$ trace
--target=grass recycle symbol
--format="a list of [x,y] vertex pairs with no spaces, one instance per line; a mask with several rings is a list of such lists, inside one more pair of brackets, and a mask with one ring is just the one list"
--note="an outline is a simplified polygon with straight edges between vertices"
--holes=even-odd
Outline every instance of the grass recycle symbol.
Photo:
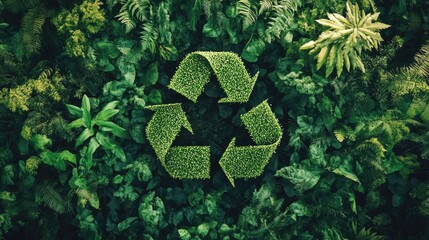
[[[258,76],[250,77],[241,59],[235,53],[227,52],[193,52],[186,56],[179,66],[168,87],[195,103],[202,93],[205,85],[209,82],[210,76],[214,73],[221,87],[227,96],[219,101],[219,103],[244,103],[248,101]],[[157,156],[167,171],[172,177],[182,179],[197,179],[210,178],[210,146],[171,146],[182,127],[193,133],[192,127],[187,118],[181,103],[148,106],[147,109],[154,111],[153,117],[149,122],[146,128],[146,135]],[[263,170],[279,144],[282,136],[282,130],[268,103],[264,101],[240,117],[255,144],[251,146],[236,146],[236,138],[232,139],[218,163],[234,187],[234,179],[241,178],[250,178],[260,176]]]

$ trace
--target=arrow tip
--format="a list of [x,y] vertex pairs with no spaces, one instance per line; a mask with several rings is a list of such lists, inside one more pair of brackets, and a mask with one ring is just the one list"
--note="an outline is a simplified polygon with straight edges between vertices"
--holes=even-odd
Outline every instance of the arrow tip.
[[255,77],[252,77],[250,82],[252,90],[259,76],[259,71],[253,76]]
[[259,75],[259,72],[257,72],[254,77],[252,77],[248,76],[245,84],[244,82],[239,89],[235,91],[230,92],[229,96],[228,94],[229,91],[227,91],[227,97],[223,98],[218,101],[218,103],[244,103],[249,101],[249,99]]
[[[235,183],[233,178],[229,172],[227,168],[226,164],[229,164],[226,162],[228,158],[224,155],[228,152],[225,152],[223,156],[221,158],[219,162],[219,163],[225,174],[228,179],[233,187],[235,187]],[[235,144],[236,138],[233,138],[229,144],[227,148],[228,149],[235,147]]]

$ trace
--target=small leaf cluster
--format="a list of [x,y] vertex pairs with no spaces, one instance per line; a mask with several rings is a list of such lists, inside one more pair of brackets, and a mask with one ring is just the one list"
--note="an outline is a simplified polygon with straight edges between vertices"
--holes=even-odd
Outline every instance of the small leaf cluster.
[[0,102],[4,104],[10,111],[15,112],[27,112],[30,110],[31,100],[35,98],[32,97],[37,94],[53,101],[57,102],[61,100],[61,93],[64,87],[62,81],[62,79],[58,72],[54,73],[53,69],[46,69],[41,72],[38,78],[29,80],[25,83],[16,87],[12,88],[2,88],[0,92]]
[[65,37],[65,52],[68,56],[85,58],[88,47],[87,39],[102,30],[106,20],[104,10],[101,8],[102,2],[98,0],[93,1],[91,0],[86,0],[79,5],[75,5],[72,10],[64,10],[57,15],[52,21],[57,28],[59,33]]

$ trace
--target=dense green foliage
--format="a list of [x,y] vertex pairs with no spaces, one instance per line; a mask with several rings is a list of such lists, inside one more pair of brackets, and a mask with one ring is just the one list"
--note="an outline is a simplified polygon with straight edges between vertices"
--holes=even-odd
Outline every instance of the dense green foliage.
[[[429,239],[429,233],[429,2],[425,0],[350,0],[347,5],[345,1],[293,0],[157,0],[0,0],[0,239],[374,239]],[[227,99],[230,80],[221,76],[223,71],[230,71],[254,86],[252,93],[242,92],[250,101],[218,103],[220,99]],[[199,72],[204,80],[197,97],[183,97],[171,89],[173,79],[196,80],[190,73],[199,63],[204,71]],[[146,128],[157,114],[179,134],[174,138],[161,134],[156,136],[176,148],[167,149],[154,147]],[[169,154],[183,156],[183,162],[190,159],[184,152],[197,157],[192,160],[211,164],[192,164],[201,175],[198,179],[176,179],[191,168],[169,161]],[[234,179],[234,188],[223,163],[227,160],[238,164],[230,165],[236,176],[263,171],[257,178]],[[244,169],[234,154],[245,156],[250,162],[257,158],[266,164],[264,168],[254,164],[252,170]],[[172,117],[154,106],[180,102],[180,114]],[[354,45],[347,41],[351,33],[334,40],[323,36],[350,29],[357,33]],[[315,42],[310,47],[321,56],[319,63],[305,50],[299,49],[311,40]],[[348,72],[343,51],[355,51],[354,64]],[[367,19],[361,24],[333,24],[341,19]],[[233,52],[229,56],[196,55],[192,52]],[[265,150],[274,153],[270,159],[262,158],[259,150],[266,146]],[[271,127],[257,117],[261,113],[275,124]],[[186,68],[181,77],[174,75],[179,66]],[[172,129],[155,127],[154,133],[163,133]],[[212,59],[221,59],[219,65],[208,67]],[[170,177],[168,165],[173,164],[175,178]],[[240,150],[252,145],[253,153]],[[223,156],[228,148],[232,156]]]

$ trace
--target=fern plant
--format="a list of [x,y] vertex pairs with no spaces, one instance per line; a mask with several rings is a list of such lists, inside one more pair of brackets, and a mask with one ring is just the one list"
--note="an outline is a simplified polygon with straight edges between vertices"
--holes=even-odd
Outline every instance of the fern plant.
[[362,50],[378,49],[383,40],[380,34],[380,30],[390,27],[391,26],[380,22],[376,22],[380,13],[376,12],[372,14],[367,14],[359,9],[358,4],[352,5],[349,1],[346,4],[346,17],[336,13],[328,13],[328,19],[322,19],[316,20],[318,23],[330,28],[319,35],[317,41],[310,41],[300,47],[301,50],[310,50],[310,54],[316,55],[317,63],[317,71],[325,65],[326,69],[325,75],[329,76],[336,67],[337,76],[340,76],[345,65],[347,70],[358,68],[365,73],[365,68],[360,57]]
[[176,60],[178,56],[178,52],[176,47],[173,42],[173,35],[170,23],[170,15],[172,11],[172,2],[161,2],[157,5],[147,0],[139,1],[141,0],[121,0],[122,5],[119,12],[116,16],[121,23],[125,26],[126,33],[130,33],[133,29],[139,29],[141,49],[147,55],[146,58],[150,58],[158,54],[160,55],[162,59],[169,60]]
[[38,202],[42,203],[56,212],[61,214],[64,213],[70,209],[69,203],[65,200],[63,198],[55,189],[52,183],[46,182],[44,182],[36,186],[36,192],[35,196],[36,198],[36,202]]
[[238,15],[243,21],[243,31],[250,33],[250,38],[246,44],[242,56],[245,59],[252,62],[256,61],[258,56],[265,50],[266,45],[271,43],[277,40],[280,44],[285,45],[291,42],[293,36],[290,31],[294,20],[294,14],[302,4],[302,0],[265,0],[261,1],[251,0],[239,0],[236,4]]
[[30,55],[38,52],[41,47],[41,41],[42,37],[41,35],[43,26],[44,26],[47,15],[47,10],[42,7],[37,7],[31,9],[27,11],[22,20],[22,36],[24,45],[26,52]]
[[429,84],[427,80],[429,77],[429,42],[427,42],[415,56],[414,61],[410,66],[403,67],[396,71],[391,72],[387,75],[390,83],[388,87],[388,91],[392,94],[393,100],[397,100],[401,97],[410,94],[415,97],[424,101],[428,99],[429,88]]
[[42,34],[43,26],[45,25],[46,19],[50,17],[51,13],[45,6],[45,0],[6,0],[4,4],[5,4],[6,8],[15,13],[24,13],[21,23],[21,27],[22,39],[24,47],[25,53],[30,56],[36,53],[40,50],[42,41]]

